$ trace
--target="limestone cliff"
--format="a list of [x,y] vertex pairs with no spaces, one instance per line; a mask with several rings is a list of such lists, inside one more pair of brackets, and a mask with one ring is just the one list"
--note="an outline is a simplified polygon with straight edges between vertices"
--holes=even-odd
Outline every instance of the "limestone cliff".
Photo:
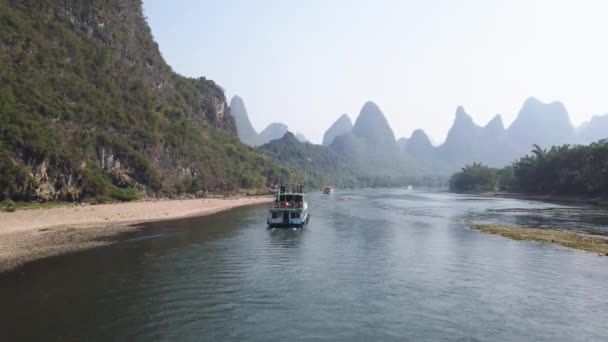
[[203,78],[193,79],[183,77],[173,72],[163,59],[143,15],[141,0],[81,0],[59,1],[5,0],[0,3],[0,151],[0,200],[8,198],[20,200],[81,200],[88,197],[128,199],[139,194],[224,193],[243,188],[263,187],[277,181],[286,174],[274,164],[238,142],[234,123],[222,89],[212,81]]

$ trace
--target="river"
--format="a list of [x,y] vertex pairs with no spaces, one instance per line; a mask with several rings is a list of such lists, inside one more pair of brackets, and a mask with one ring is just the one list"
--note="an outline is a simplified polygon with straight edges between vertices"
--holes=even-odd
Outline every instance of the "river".
[[608,257],[553,245],[509,239],[468,229],[467,222],[498,222],[581,230],[608,235],[607,216],[595,211],[535,212],[494,212],[488,209],[556,207],[548,203],[458,195],[438,191],[378,190],[338,191],[332,195],[310,194],[309,199],[312,217],[307,230],[266,229],[267,205],[241,208],[211,216],[148,224],[146,228],[111,246],[36,262],[0,278],[0,338],[5,341],[163,340],[168,341],[367,341],[441,340],[450,341],[599,341],[608,339]]

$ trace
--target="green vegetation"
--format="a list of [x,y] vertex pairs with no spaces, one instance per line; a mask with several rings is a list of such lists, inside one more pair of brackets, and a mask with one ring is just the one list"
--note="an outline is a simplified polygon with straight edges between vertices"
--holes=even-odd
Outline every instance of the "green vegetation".
[[574,196],[587,196],[608,197],[608,140],[603,140],[587,145],[572,145],[555,146],[548,150],[543,149],[536,145],[530,154],[502,169],[492,169],[479,164],[468,166],[458,173],[452,176],[451,189],[455,191],[489,191],[497,189],[523,193]]
[[499,235],[517,240],[529,240],[557,244],[571,248],[600,253],[608,255],[608,238],[604,236],[585,234],[569,231],[546,229],[541,229],[522,227],[504,226],[481,224],[474,224],[470,227],[487,233]]
[[[359,151],[350,151],[350,153],[339,153],[324,146],[299,142],[292,133],[287,133],[283,138],[275,140],[258,148],[258,151],[291,170],[294,179],[301,184],[311,188],[318,188],[324,185],[332,185],[342,188],[365,187],[401,187],[409,185],[418,186],[432,186],[437,187],[446,185],[446,178],[432,174],[424,175],[406,175],[413,170],[404,167],[404,160],[408,157],[399,155],[404,154],[396,150],[387,152],[370,153],[368,156],[362,157]],[[368,158],[366,164],[364,158]]]
[[17,207],[15,202],[11,200],[5,200],[4,202],[0,203],[0,208],[4,211],[8,212],[12,212],[16,211],[16,207]]
[[283,138],[274,140],[269,143],[259,147],[258,151],[280,163],[292,171],[295,181],[306,187],[313,188],[318,188],[324,185],[330,184],[341,187],[352,187],[356,185],[357,181],[348,165],[344,161],[339,158],[337,154],[323,146],[299,142],[295,136],[291,133],[287,133]]
[[222,89],[206,78],[192,79],[178,75],[163,61],[142,13],[140,0],[108,0],[99,4],[81,0],[68,2],[31,2],[9,1],[0,3],[0,116],[0,200],[33,201],[131,200],[144,196],[164,195],[169,196],[185,193],[202,195],[230,193],[242,188],[260,189],[286,180],[290,175],[287,170],[238,142]]
[[460,170],[461,171],[453,175],[450,181],[450,189],[454,191],[465,192],[477,192],[494,191],[498,184],[497,170],[475,162],[473,165],[468,165]]

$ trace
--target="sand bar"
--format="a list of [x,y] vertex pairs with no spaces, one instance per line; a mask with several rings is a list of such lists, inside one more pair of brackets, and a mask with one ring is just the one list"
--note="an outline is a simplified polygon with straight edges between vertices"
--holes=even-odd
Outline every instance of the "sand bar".
[[0,212],[0,272],[14,269],[28,262],[46,257],[95,247],[115,242],[117,237],[124,233],[137,229],[133,224],[199,216],[203,216],[237,207],[271,202],[273,197],[261,196],[259,197],[245,197],[222,199],[196,199],[147,201],[113,204],[91,205],[79,205],[41,209],[20,210],[12,213]]

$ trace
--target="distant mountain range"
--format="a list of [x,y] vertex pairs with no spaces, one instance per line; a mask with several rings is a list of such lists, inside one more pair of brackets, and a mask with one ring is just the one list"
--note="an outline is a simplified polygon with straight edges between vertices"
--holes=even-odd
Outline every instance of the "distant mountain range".
[[[231,113],[235,120],[235,123],[238,136],[242,143],[254,147],[263,145],[273,140],[282,138],[289,130],[288,126],[282,123],[272,123],[265,128],[262,132],[258,133],[252,125],[247,111],[244,102],[240,96],[234,95],[230,102]],[[297,132],[295,137],[301,142],[307,142],[308,140],[302,133]]]
[[[504,166],[529,152],[536,143],[544,148],[562,144],[589,143],[608,137],[608,115],[594,116],[590,121],[575,129],[563,104],[559,102],[545,103],[532,97],[525,101],[517,117],[509,127],[505,127],[501,116],[497,115],[484,126],[478,126],[462,106],[456,109],[454,121],[444,143],[435,147],[426,133],[420,129],[414,131],[411,137],[397,139],[380,108],[372,101],[365,103],[354,124],[346,113],[341,115],[329,128],[324,135],[322,145],[339,156],[338,160],[352,168],[358,177],[400,177],[427,174],[435,175],[447,174],[467,164],[478,162],[497,167]],[[275,138],[288,130],[286,125],[274,125]],[[239,120],[235,120],[240,133]],[[266,135],[266,143],[271,135]],[[275,155],[275,159],[280,162],[280,158]]]

